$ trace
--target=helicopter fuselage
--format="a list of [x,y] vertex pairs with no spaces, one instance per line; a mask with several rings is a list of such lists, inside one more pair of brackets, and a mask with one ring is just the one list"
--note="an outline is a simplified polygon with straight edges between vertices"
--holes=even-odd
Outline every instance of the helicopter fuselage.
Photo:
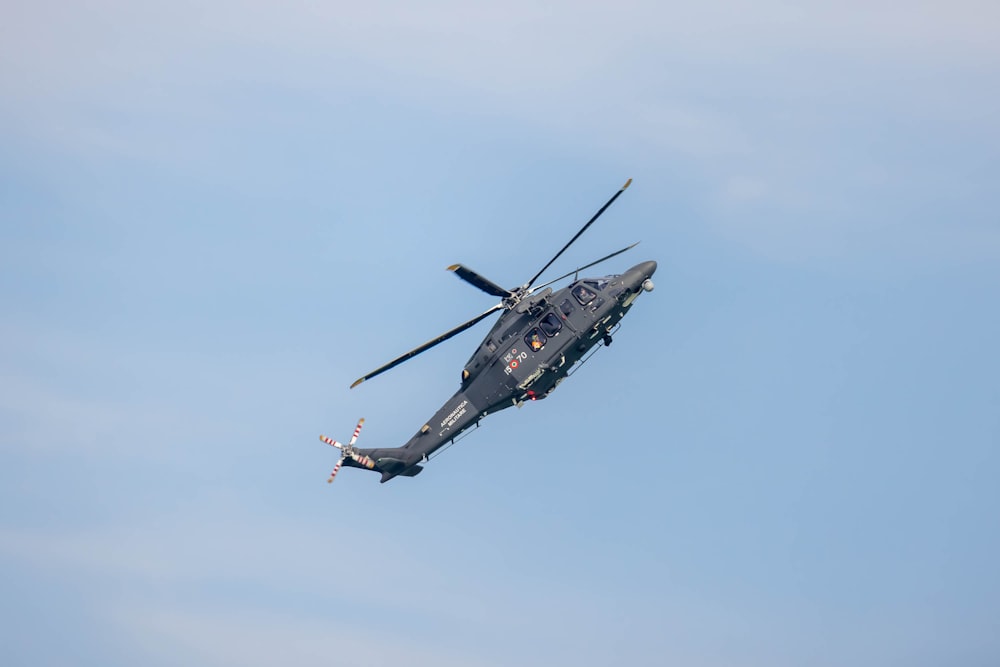
[[[595,345],[611,343],[610,333],[625,315],[641,292],[653,290],[651,278],[656,269],[656,261],[647,261],[634,266],[622,274],[576,280],[568,286],[555,291],[549,288],[533,293],[506,308],[462,370],[460,388],[405,445],[394,448],[358,449],[358,453],[371,458],[384,483],[397,475],[412,476],[421,471],[420,463],[488,415],[504,409],[547,397]],[[349,458],[346,465],[355,465]]]

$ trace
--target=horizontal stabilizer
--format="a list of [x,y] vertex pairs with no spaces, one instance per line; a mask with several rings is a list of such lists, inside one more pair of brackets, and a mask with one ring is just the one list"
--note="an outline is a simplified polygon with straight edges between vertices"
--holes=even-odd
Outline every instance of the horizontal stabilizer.
[[419,474],[423,469],[423,467],[419,465],[414,465],[398,472],[383,472],[380,482],[384,483],[392,479],[397,476],[413,477]]
[[394,475],[401,475],[405,469],[409,468],[412,464],[412,462],[408,462],[392,457],[378,457],[377,462],[378,468]]

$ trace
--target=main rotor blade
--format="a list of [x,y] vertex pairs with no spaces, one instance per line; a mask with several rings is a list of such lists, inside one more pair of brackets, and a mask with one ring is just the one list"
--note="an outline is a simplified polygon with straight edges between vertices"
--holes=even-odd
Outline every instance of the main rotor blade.
[[504,308],[502,303],[494,306],[481,314],[466,322],[398,357],[355,381],[351,386],[352,389],[365,381],[374,377],[433,347],[470,328],[493,313]]
[[640,243],[636,242],[622,249],[612,253],[602,258],[580,267],[555,279],[549,281],[533,289],[532,292],[540,290],[575,274],[605,261],[625,252],[633,248]]
[[624,191],[628,188],[632,181],[630,177],[626,182],[574,236],[530,281],[525,285],[530,288],[534,283],[561,255],[567,249],[585,232]]
[[460,264],[453,264],[446,269],[454,272],[456,276],[469,283],[481,290],[491,295],[503,298],[512,296],[511,291],[501,287],[472,270]]

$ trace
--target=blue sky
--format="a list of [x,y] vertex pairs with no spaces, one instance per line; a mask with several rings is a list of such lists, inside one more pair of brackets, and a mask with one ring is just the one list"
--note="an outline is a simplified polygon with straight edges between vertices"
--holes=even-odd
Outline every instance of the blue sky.
[[[102,0],[85,7],[43,2],[7,9],[0,25],[0,546],[0,661],[12,665],[609,665],[993,665],[1000,661],[1000,537],[997,526],[1000,425],[1000,93],[999,11],[992,3],[780,2],[423,4],[124,3]],[[351,380],[494,303],[443,270],[460,261],[501,284],[517,285],[532,275],[629,176],[635,184],[552,270],[565,271],[638,240],[641,246],[602,267],[608,274],[655,258],[657,290],[639,299],[614,342],[546,401],[495,415],[415,478],[379,485],[375,476],[349,469],[325,485],[336,456],[316,434],[345,438],[364,415],[361,446],[401,445],[451,394],[485,324],[352,391]]]

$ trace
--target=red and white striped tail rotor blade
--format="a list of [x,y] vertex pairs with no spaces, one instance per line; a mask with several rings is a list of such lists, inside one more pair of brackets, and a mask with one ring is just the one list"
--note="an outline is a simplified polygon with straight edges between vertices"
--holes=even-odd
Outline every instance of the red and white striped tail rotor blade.
[[336,441],[324,435],[320,435],[319,437],[321,441],[332,446],[337,448],[343,450],[344,446],[343,444]]
[[336,464],[330,476],[327,481],[327,483],[332,483],[334,479],[341,467],[345,457],[341,457]]
[[365,419],[361,417],[348,444],[344,444],[336,441],[324,435],[319,436],[321,441],[334,447],[340,450],[341,455],[327,481],[328,483],[332,483],[337,474],[343,465],[346,459],[350,458],[355,463],[363,467],[370,469],[375,469],[375,462],[370,458],[364,455],[359,454],[354,448]]
[[350,441],[348,446],[353,447],[357,440],[365,420],[361,418],[358,423]]
[[368,469],[373,469],[376,463],[370,458],[368,456],[362,455],[352,452],[351,455],[352,460]]

